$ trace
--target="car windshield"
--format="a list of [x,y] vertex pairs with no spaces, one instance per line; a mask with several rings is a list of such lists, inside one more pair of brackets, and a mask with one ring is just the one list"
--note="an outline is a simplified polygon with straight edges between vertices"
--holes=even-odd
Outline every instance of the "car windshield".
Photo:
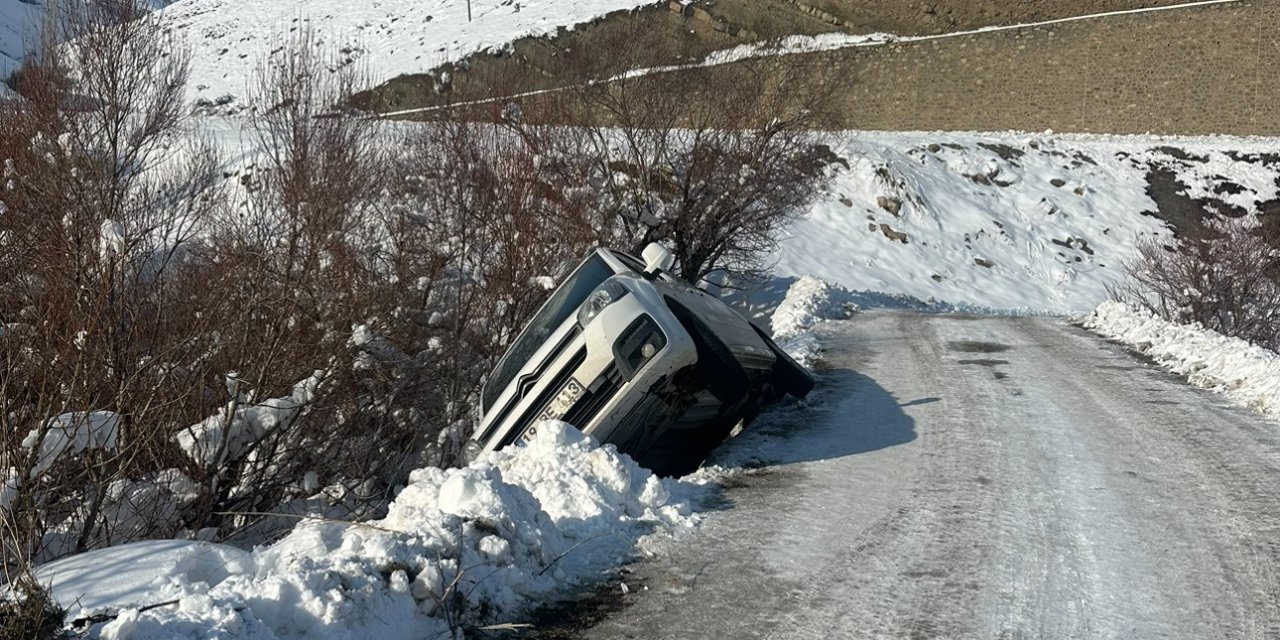
[[483,410],[487,412],[499,396],[530,358],[547,339],[585,300],[600,284],[616,273],[599,254],[593,253],[566,279],[529,323],[509,349],[486,384],[482,396]]

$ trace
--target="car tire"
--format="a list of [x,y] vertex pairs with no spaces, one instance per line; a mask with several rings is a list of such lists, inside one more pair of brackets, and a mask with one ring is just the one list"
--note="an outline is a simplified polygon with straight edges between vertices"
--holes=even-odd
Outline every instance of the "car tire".
[[752,327],[774,354],[776,359],[770,378],[770,385],[779,392],[803,399],[811,392],[816,385],[817,380],[811,372],[793,358],[774,341],[770,336],[754,323],[750,323]]

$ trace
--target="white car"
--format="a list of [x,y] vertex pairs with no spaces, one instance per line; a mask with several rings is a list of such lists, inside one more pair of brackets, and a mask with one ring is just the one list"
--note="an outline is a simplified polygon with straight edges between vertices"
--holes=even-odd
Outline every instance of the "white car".
[[481,452],[495,451],[532,435],[542,420],[563,420],[603,443],[610,443],[658,473],[682,474],[695,469],[740,421],[752,419],[763,403],[789,394],[803,398],[816,384],[812,375],[773,343],[767,335],[717,298],[667,273],[674,259],[666,249],[654,243],[644,251],[645,262],[612,249],[596,249],[562,283],[519,335],[489,377],[482,392],[482,420],[472,437]]

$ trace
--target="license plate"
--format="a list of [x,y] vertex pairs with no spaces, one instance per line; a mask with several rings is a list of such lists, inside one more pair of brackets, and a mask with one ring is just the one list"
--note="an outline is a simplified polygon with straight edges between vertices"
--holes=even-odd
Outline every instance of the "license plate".
[[585,390],[583,386],[575,380],[571,378],[565,386],[561,389],[548,406],[539,416],[539,420],[561,420],[584,394]]

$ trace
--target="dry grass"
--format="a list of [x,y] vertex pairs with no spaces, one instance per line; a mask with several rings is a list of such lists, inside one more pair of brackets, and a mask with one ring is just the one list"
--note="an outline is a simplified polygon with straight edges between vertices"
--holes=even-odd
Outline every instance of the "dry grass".
[[12,599],[0,600],[0,640],[50,640],[59,637],[65,617],[65,612],[50,596],[46,590],[42,588],[29,578],[24,578],[16,583],[9,592],[15,594]]

